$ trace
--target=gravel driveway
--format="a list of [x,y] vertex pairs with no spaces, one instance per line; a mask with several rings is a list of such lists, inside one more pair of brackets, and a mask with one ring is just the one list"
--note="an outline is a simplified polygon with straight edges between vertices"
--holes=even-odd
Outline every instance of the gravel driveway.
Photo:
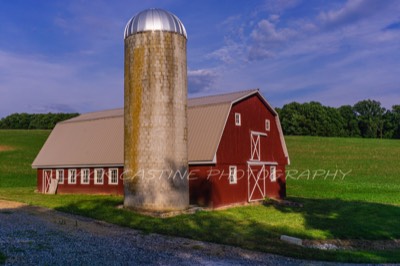
[[67,214],[44,208],[29,206],[19,203],[0,200],[0,249],[8,258],[5,265],[139,265],[143,264],[160,265],[307,265],[327,265],[327,263],[298,260],[275,255],[249,251],[243,249],[180,238],[151,234],[145,234],[139,231],[126,228],[83,217]]

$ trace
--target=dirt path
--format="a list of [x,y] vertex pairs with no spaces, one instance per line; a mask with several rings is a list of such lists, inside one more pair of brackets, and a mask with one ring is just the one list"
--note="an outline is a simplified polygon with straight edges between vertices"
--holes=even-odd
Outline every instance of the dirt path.
[[6,264],[11,265],[137,265],[145,264],[158,265],[280,265],[336,265],[331,263],[298,260],[281,256],[249,251],[243,249],[180,238],[164,236],[156,234],[144,234],[138,231],[79,216],[67,214],[44,208],[31,206],[19,203],[0,200],[0,249],[7,257]]

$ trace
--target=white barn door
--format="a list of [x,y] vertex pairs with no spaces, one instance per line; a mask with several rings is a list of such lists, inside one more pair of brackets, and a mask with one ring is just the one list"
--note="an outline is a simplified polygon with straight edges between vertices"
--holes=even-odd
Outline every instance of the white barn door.
[[57,178],[53,178],[52,172],[54,171],[50,170],[43,170],[43,193],[46,194],[55,194],[57,190],[58,184],[58,180]]
[[52,170],[43,170],[43,181],[42,188],[43,193],[47,194],[50,188],[51,181],[52,177]]
[[265,191],[266,176],[265,173],[265,166],[263,165],[254,165],[248,164],[248,200],[249,202],[254,201],[256,201],[264,199],[266,194]]

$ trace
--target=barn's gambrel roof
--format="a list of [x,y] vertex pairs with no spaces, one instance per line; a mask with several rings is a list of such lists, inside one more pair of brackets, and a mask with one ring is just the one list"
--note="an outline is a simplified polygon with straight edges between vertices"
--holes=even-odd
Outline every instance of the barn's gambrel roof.
[[[77,117],[58,123],[51,133],[32,165],[33,168],[77,167],[116,166],[123,166],[124,160],[124,138],[123,134],[124,130],[124,109],[117,109],[83,114]],[[269,110],[274,114],[280,135],[283,150],[289,164],[289,158],[278,116],[276,112],[260,93],[258,89],[224,94],[188,99],[188,154],[189,164],[216,163],[216,154],[229,113],[234,104],[248,97],[257,94]]]
[[115,109],[106,111],[83,114],[75,118],[58,123],[51,133],[32,165],[33,168],[75,167],[114,166],[123,166],[124,156],[123,150],[124,140],[124,129],[123,109]]

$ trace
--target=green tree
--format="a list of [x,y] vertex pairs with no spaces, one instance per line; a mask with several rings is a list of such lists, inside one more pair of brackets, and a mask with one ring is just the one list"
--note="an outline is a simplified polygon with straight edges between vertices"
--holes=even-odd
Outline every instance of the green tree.
[[331,107],[326,107],[318,102],[313,102],[301,104],[294,102],[283,106],[280,112],[281,123],[285,134],[290,135],[300,135],[323,136],[343,136],[343,120],[338,110]]
[[386,110],[382,107],[380,102],[367,99],[369,100],[364,100],[359,102],[354,105],[354,109],[357,115],[359,127],[361,132],[362,137],[370,138],[383,137],[383,127],[384,123],[383,116]]
[[393,105],[392,108],[392,115],[393,113],[392,120],[393,118],[392,123],[393,123],[394,131],[392,137],[395,138],[400,139],[400,105]]
[[280,112],[280,118],[282,127],[285,134],[290,135],[303,135],[308,132],[304,132],[305,117],[300,113],[302,113],[301,108],[301,104],[300,104],[296,102],[292,102],[283,106]]
[[52,129],[58,122],[80,115],[77,113],[67,113],[69,114],[61,113],[55,114],[51,113],[45,114],[36,114],[18,113],[14,113],[0,120],[0,128],[3,129]]
[[361,136],[357,118],[357,115],[352,106],[348,105],[346,105],[339,107],[338,110],[343,120],[343,136],[350,137],[359,137]]

